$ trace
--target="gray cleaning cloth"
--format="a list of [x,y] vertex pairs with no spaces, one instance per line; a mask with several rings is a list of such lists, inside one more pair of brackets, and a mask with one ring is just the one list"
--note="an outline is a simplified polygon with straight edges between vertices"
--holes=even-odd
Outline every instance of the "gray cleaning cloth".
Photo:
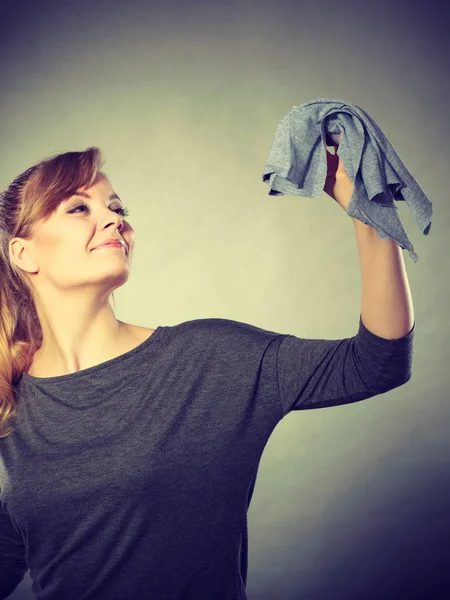
[[[338,153],[350,178],[354,184],[354,191],[347,210],[347,215],[375,228],[382,239],[391,238],[404,249],[408,250],[412,259],[416,263],[418,258],[399,218],[394,200],[402,200],[406,202],[423,234],[428,236],[431,226],[432,204],[409,171],[384,133],[368,113],[355,105],[341,100],[320,98],[305,103],[292,109],[282,120],[277,127],[262,179],[269,184],[269,195],[294,195],[318,198],[322,196],[327,173],[326,146],[339,145]],[[342,138],[339,144],[339,137],[342,132]]]

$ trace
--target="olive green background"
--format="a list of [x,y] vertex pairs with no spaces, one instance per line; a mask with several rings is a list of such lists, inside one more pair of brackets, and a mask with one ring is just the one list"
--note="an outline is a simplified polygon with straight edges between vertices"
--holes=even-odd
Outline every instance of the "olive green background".
[[[137,233],[130,280],[115,292],[117,319],[152,328],[199,318],[227,318],[302,337],[338,339],[356,334],[361,304],[361,280],[353,222],[331,198],[270,197],[261,176],[276,127],[291,107],[319,97],[338,98],[356,104],[372,115],[432,202],[434,214],[430,235],[422,235],[405,204],[397,203],[401,219],[420,259],[416,265],[403,250],[413,298],[416,324],[413,377],[404,387],[352,405],[290,413],[274,430],[263,455],[249,515],[249,566],[247,590],[249,600],[429,599],[450,597],[448,537],[450,533],[449,432],[450,419],[449,232],[450,223],[449,168],[449,16],[444,2],[205,1],[20,2],[2,8],[2,35],[0,41],[0,187],[48,155],[98,146],[104,151],[106,173],[130,212],[128,219]],[[32,598],[29,574],[10,597],[15,600]]]

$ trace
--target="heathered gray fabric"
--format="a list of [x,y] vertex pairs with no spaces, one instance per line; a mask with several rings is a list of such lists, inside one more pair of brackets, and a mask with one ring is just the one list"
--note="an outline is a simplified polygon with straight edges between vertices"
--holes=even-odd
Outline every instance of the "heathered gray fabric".
[[39,378],[24,373],[15,385],[20,402],[13,435],[0,440],[0,485],[2,509],[0,516],[0,598],[5,598],[20,582],[29,566],[35,597],[44,600],[244,600],[247,575],[247,514],[262,453],[276,425],[291,411],[352,403],[384,393],[407,382],[412,374],[414,326],[407,335],[394,341],[378,337],[366,329],[360,316],[358,333],[352,337],[334,340],[301,338],[226,319],[210,318],[157,327],[153,335],[131,351],[93,367],[64,376]]
[[338,144],[340,132],[343,135],[337,151],[348,174],[355,186],[347,211],[347,215],[375,228],[381,238],[392,239],[404,249],[408,250],[412,259],[416,264],[418,258],[401,222],[394,201],[405,201],[422,233],[427,236],[431,230],[432,204],[409,171],[384,133],[368,112],[353,104],[335,99],[318,98],[305,103],[291,110],[277,126],[262,178],[269,186],[269,195],[294,195],[317,198],[322,196],[327,173],[326,147]]

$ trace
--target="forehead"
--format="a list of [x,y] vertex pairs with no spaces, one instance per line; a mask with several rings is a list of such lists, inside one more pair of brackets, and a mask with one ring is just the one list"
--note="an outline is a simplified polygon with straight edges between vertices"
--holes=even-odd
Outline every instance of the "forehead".
[[120,202],[121,200],[115,192],[111,184],[106,176],[99,174],[93,184],[93,185],[88,188],[84,187],[77,189],[74,193],[64,200],[64,203],[74,197],[83,197],[89,199],[99,196],[102,198],[106,197],[110,200],[118,199]]
[[102,173],[98,172],[96,177],[91,187],[87,188],[86,187],[77,189],[76,192],[80,191],[89,192],[89,190],[102,192],[105,191],[111,193],[115,192],[114,191],[110,182],[106,175]]

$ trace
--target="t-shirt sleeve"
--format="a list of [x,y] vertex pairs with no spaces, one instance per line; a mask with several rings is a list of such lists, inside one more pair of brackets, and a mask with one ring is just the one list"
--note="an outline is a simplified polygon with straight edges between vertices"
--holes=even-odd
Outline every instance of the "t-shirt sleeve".
[[360,315],[358,332],[355,336],[338,340],[300,338],[293,335],[286,335],[278,347],[276,366],[280,401],[283,418],[289,411],[327,407],[351,403],[372,397],[400,386],[408,382],[412,375],[413,349],[415,322],[410,332],[401,338],[391,339],[379,337],[366,328]]
[[0,501],[0,600],[8,597],[15,589],[19,585],[28,569],[26,561],[26,550],[22,537],[15,528],[10,517]]

